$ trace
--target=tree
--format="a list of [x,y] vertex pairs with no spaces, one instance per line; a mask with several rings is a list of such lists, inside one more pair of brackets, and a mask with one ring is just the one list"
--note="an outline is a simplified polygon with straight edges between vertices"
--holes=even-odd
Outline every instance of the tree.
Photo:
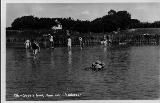
[[140,21],[136,19],[131,19],[129,28],[138,28],[140,25]]
[[115,15],[116,13],[116,11],[111,9],[108,13],[108,15]]
[[119,28],[123,30],[129,28],[130,21],[131,19],[131,15],[126,11],[119,11],[116,13],[117,19],[116,17]]
[[72,18],[71,17],[67,18],[40,18],[32,16],[24,16],[16,18],[11,25],[12,27],[8,29],[11,30],[11,29],[16,30],[24,30],[29,29],[33,30],[46,29],[48,30],[57,25],[57,22],[54,21],[57,20],[62,26],[64,30],[68,30],[80,32],[84,33],[91,32],[101,33],[102,32],[110,32],[120,30],[124,30],[130,28],[139,28],[156,27],[160,27],[160,21],[157,21],[153,23],[143,22],[138,21],[140,20],[135,19],[131,19],[131,15],[126,11],[116,11],[112,9],[109,12],[108,10],[108,14],[90,21],[75,20]]

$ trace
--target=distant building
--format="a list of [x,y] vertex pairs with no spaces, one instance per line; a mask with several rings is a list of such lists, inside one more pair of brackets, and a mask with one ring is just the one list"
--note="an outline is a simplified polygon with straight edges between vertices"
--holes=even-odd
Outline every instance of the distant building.
[[62,29],[62,25],[60,24],[56,25],[58,26],[53,26],[52,29],[55,30],[61,30]]
[[57,26],[53,26],[52,29],[55,30],[61,30],[62,28],[62,27],[61,23],[57,20],[54,21],[57,23]]

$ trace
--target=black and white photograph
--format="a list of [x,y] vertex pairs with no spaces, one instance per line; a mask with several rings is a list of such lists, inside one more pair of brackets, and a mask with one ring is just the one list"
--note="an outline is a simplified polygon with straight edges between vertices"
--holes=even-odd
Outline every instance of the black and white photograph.
[[[5,59],[1,59],[1,65],[5,66],[0,68],[3,75],[0,83],[5,83],[4,90],[5,101],[71,101],[104,100],[156,100],[160,100],[160,2],[111,2],[61,2],[32,2],[19,2],[5,2],[5,22],[5,30],[1,36],[1,47],[3,50],[1,53]],[[5,49],[5,54],[3,55],[4,51]]]

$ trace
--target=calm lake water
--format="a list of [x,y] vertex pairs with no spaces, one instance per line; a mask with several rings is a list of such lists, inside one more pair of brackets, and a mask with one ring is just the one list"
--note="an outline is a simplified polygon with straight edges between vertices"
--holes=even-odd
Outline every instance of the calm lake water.
[[[70,51],[68,51],[67,47],[59,47],[53,50],[49,49],[42,49],[37,59],[33,59],[32,52],[21,48],[7,48],[6,53],[6,99],[9,100],[131,100],[136,99],[140,100],[147,99],[160,99],[160,77],[159,73],[160,67],[159,65],[160,61],[160,46],[143,46],[119,47],[108,47],[108,48],[101,46],[93,46],[91,47],[86,47],[81,50],[79,47],[75,47]],[[100,71],[87,70],[85,69],[91,66],[92,62],[97,61],[95,60],[99,60],[104,62],[106,66],[105,66],[104,70]]]

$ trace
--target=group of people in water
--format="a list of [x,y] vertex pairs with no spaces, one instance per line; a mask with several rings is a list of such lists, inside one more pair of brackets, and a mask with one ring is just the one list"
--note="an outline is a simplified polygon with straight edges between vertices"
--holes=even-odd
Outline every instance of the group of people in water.
[[26,40],[24,44],[25,44],[25,46],[26,50],[31,49],[32,49],[34,57],[36,57],[38,53],[39,51],[40,53],[40,47],[38,43],[34,40],[29,41],[31,40]]
[[[40,51],[40,47],[38,42],[35,41],[37,40],[31,40],[31,41],[27,39],[24,44],[25,44],[25,46],[26,50],[30,49],[34,52],[33,53],[35,59]],[[102,62],[98,60],[96,62],[92,63],[91,69],[92,68],[94,70],[100,70],[104,68],[105,64]],[[50,43],[50,48],[55,48],[54,43],[54,36],[50,34],[46,34],[48,35],[42,35],[44,36],[48,36],[49,38],[48,39]],[[68,43],[67,44],[69,52],[70,51],[72,46],[72,41],[70,36],[68,36]],[[101,41],[104,46],[105,46],[110,42],[108,38],[107,39],[105,35],[103,41]],[[79,39],[80,48],[82,49],[83,45],[83,41],[82,37],[77,38]]]
[[[32,49],[34,57],[35,55],[35,58],[40,51],[40,47],[38,42],[35,41],[37,40],[31,40],[31,41],[28,39],[27,39],[24,44],[25,44],[26,51],[28,49]],[[50,48],[55,48],[54,41],[54,36],[50,34],[46,34],[48,35],[43,35],[43,36],[48,38],[50,43]],[[71,50],[72,44],[72,42],[69,32],[67,31],[68,40],[67,41],[68,50]],[[111,41],[108,36],[106,37],[105,35],[103,39],[101,42],[101,44],[104,44],[104,46],[108,45]],[[80,48],[82,49],[83,45],[83,41],[82,37],[77,38],[79,39]]]
[[[28,39],[27,39],[24,44],[25,44],[25,46],[26,50],[31,49],[33,51],[33,55],[36,57],[38,53],[39,51],[40,53],[40,47],[38,42],[35,41],[37,40],[31,40],[31,41]],[[54,43],[54,36],[50,34],[46,34],[48,35],[42,35],[45,36],[49,37],[50,47],[51,48],[55,48]],[[71,50],[72,45],[72,41],[70,36],[69,35],[67,42],[68,40],[67,47],[68,45],[68,50]],[[82,42],[82,37],[79,37],[80,47],[82,48],[83,43]]]
[[[40,47],[38,42],[35,41],[37,40],[31,40],[31,41],[28,39],[27,39],[24,44],[25,44],[25,46],[26,50],[31,49],[32,49],[34,57],[36,57],[38,53],[39,51],[40,53]],[[54,48],[54,40],[52,35],[50,34],[46,35],[42,35],[44,36],[48,36],[49,37],[50,45],[51,48]]]

